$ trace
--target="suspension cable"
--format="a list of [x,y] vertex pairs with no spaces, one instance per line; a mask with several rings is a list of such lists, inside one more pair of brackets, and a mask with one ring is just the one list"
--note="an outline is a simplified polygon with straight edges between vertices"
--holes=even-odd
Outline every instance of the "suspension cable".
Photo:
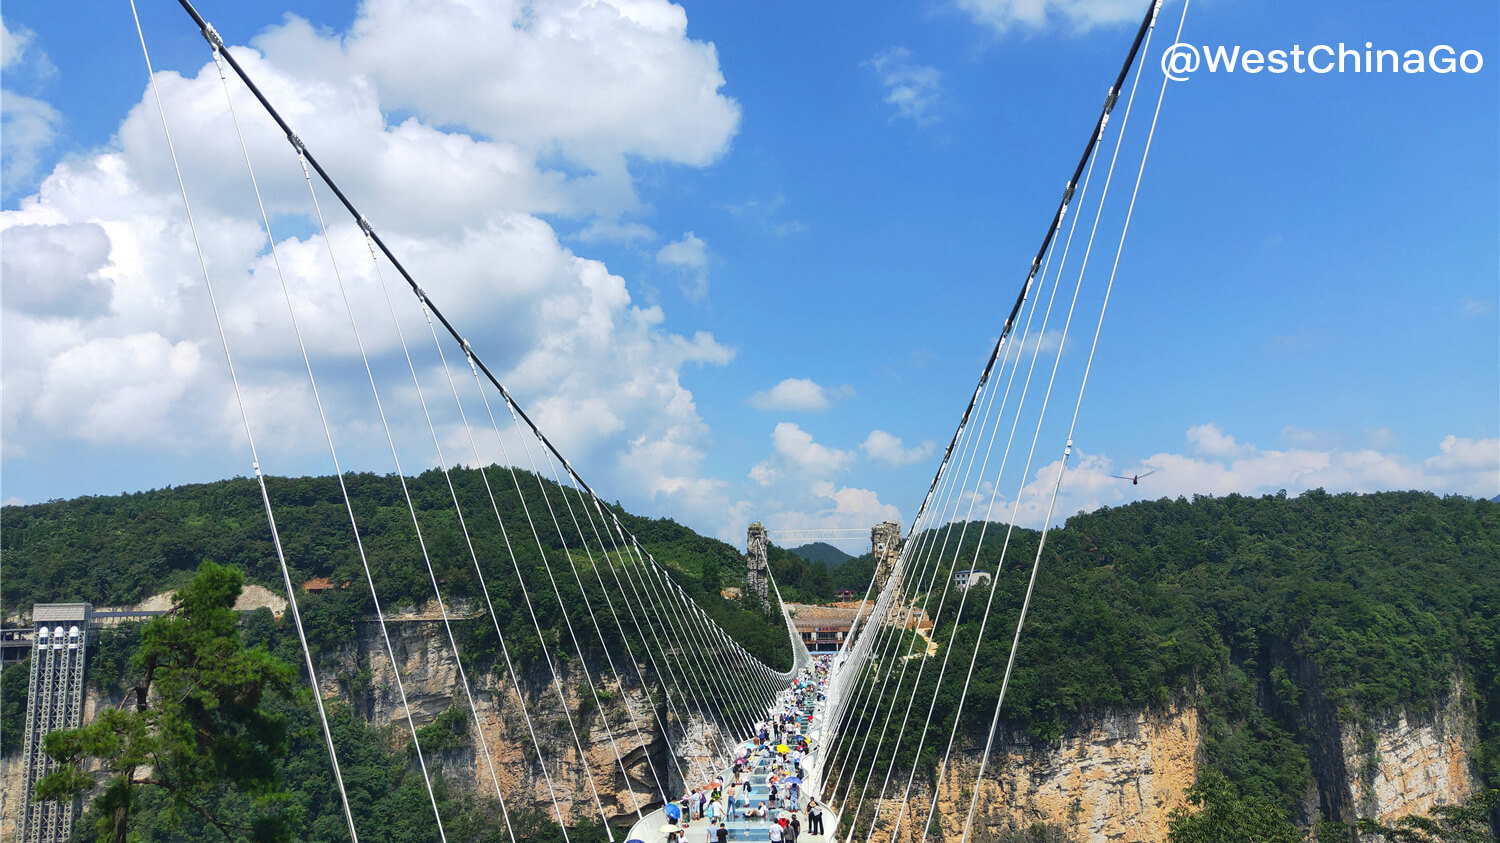
[[[982,785],[989,755],[992,749],[994,733],[1013,669],[1022,630],[1033,592],[1048,531],[1046,525],[1051,520],[1072,446],[1072,440],[1093,360],[1096,353],[1103,322],[1138,193],[1160,112],[1168,79],[1164,74],[1153,116],[1116,252],[1090,351],[1079,390],[1063,456],[1042,531],[1012,643],[1002,684],[991,721],[991,729],[977,774],[963,834],[967,840],[977,802],[977,795]],[[1174,42],[1179,41],[1190,2],[1185,0]],[[1159,11],[1161,5],[1159,0],[1154,10]]]
[[294,623],[302,650],[325,741],[327,745],[344,816],[353,843],[359,842],[331,730],[323,702],[316,669],[301,618],[286,559],[260,463],[246,409],[201,243],[196,227],[177,155],[171,137],[150,57],[134,0],[129,0],[134,21],[147,69],[152,92],[156,103],[204,281],[250,451],[255,474]]
[[[221,57],[222,43],[214,43],[213,50],[215,63],[254,193],[289,316],[307,374],[319,418],[363,569],[370,587],[372,601],[406,721],[417,757],[419,768],[433,811],[440,839],[446,843],[446,834],[415,724],[388,632],[387,625],[350,497],[337,454],[330,427],[290,293],[256,175],[238,119]],[[324,227],[323,234],[326,243],[328,233]],[[319,211],[320,227],[323,219]]]

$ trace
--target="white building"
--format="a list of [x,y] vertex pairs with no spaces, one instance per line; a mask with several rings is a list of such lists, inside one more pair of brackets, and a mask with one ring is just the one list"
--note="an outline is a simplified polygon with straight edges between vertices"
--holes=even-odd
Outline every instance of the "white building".
[[991,577],[990,572],[977,569],[968,569],[954,572],[954,584],[961,590],[966,590],[971,587],[990,581]]

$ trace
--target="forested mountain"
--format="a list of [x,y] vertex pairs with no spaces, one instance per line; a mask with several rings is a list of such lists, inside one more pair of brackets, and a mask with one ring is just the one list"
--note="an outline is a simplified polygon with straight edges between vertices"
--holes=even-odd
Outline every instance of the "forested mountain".
[[[85,601],[96,605],[123,606],[185,583],[203,559],[230,566],[278,594],[285,592],[256,483],[244,478],[116,496],[99,496],[4,508],[0,549],[7,565],[0,598],[8,614],[37,602]],[[478,470],[454,469],[451,474],[473,544],[508,639],[535,641],[519,592],[512,556],[524,575],[542,626],[556,631],[564,624],[527,518],[536,519],[536,532],[556,568],[565,541],[593,602],[604,602],[587,568],[606,562],[577,493],[523,471],[516,472],[526,505],[506,471],[491,470],[490,480],[506,531],[502,533]],[[373,616],[368,587],[336,477],[267,478],[285,553],[295,584],[326,577],[335,587],[305,601],[309,634],[324,646],[334,646],[352,636],[354,618]],[[636,517],[616,505],[609,509],[720,625],[766,662],[781,669],[790,663],[789,641],[779,614],[765,615],[752,603],[722,599],[720,588],[745,582],[744,556],[730,545],[697,534],[671,520]],[[432,589],[399,480],[394,475],[350,474],[345,476],[374,578],[386,611],[417,607],[432,597]],[[446,600],[482,600],[482,591],[442,473],[433,469],[407,481],[429,555]],[[571,575],[556,579],[564,602],[583,600]],[[536,657],[535,644],[521,647],[521,660]],[[571,502],[586,543],[564,507]],[[555,526],[548,514],[549,505],[562,511]],[[614,541],[603,535],[612,558],[617,558]]]
[[811,562],[822,562],[832,569],[855,557],[832,545],[824,542],[815,542],[789,549],[791,552]]
[[[1319,792],[1314,769],[1326,761],[1329,724],[1357,724],[1401,709],[1419,715],[1446,697],[1455,678],[1475,697],[1482,745],[1472,749],[1488,787],[1500,782],[1500,506],[1489,501],[1418,493],[1328,494],[1318,489],[1298,496],[1230,497],[1149,501],[1077,515],[1049,535],[1002,717],[1003,727],[1045,742],[1098,713],[1161,706],[1186,696],[1197,704],[1203,729],[1203,762],[1248,796],[1267,799],[1292,814],[1313,792],[1331,813],[1339,794]],[[1017,530],[1001,567],[1000,542],[986,542],[974,567],[1000,572],[984,639],[959,734],[983,746],[1040,534]],[[935,636],[965,667],[973,653],[987,589],[972,591],[955,629],[957,590],[950,590]],[[956,715],[963,670],[949,669],[934,709],[933,730],[946,737]],[[952,575],[951,555],[937,570],[924,605],[936,616],[942,584]],[[933,696],[937,671],[927,671],[916,693],[924,706]],[[977,529],[970,529],[957,557],[969,568]],[[934,757],[899,761],[931,768]]]
[[[1002,719],[1004,730],[1044,742],[1103,712],[1137,710],[1189,698],[1200,713],[1203,769],[1222,775],[1234,792],[1297,816],[1312,794],[1327,815],[1337,795],[1320,791],[1330,723],[1364,723],[1398,709],[1418,713],[1439,704],[1456,678],[1473,699],[1480,744],[1470,752],[1489,788],[1500,780],[1500,503],[1420,493],[1328,494],[1316,490],[1297,496],[1162,499],[1077,515],[1049,536]],[[82,600],[116,606],[182,584],[203,558],[229,564],[277,592],[282,590],[254,484],[245,479],[114,497],[87,498],[3,509],[4,602],[8,612],[36,601]],[[720,587],[745,584],[740,551],[667,520],[644,519],[612,510],[722,625],[769,663],[785,664],[789,650],[781,623],[747,603],[719,598]],[[334,478],[276,479],[270,487],[295,578],[364,583]],[[997,572],[995,597],[959,734],[982,746],[1040,533],[1017,530],[1001,566],[999,542],[985,542],[972,566]],[[395,477],[348,476],[381,593],[389,605],[417,605],[430,594]],[[945,737],[957,714],[958,690],[978,633],[984,590],[971,592],[956,626],[955,591],[940,613],[941,585],[975,556],[974,529],[919,590],[930,615],[942,618],[932,637],[954,656],[933,710],[933,730]],[[389,812],[393,829],[422,812],[407,758],[344,708],[335,713],[349,740],[365,747],[371,812]],[[410,482],[439,577],[455,595],[476,595],[473,567],[456,526],[441,475],[431,471]],[[770,562],[785,599],[821,603],[845,586],[863,594],[874,566],[868,553],[835,567],[771,546]],[[520,626],[515,580],[499,529],[476,518],[470,525],[481,558],[496,565],[490,583],[497,610],[525,658],[538,656],[536,636]],[[305,598],[306,617],[316,640],[338,643],[368,610],[367,588],[352,587]],[[305,700],[275,697],[297,735],[285,771],[312,780],[327,773]],[[296,663],[295,639],[265,613],[256,613],[245,633]],[[322,789],[298,788],[295,805],[328,829],[307,839],[336,838],[337,818]],[[489,508],[477,472],[453,475],[465,508]],[[444,795],[482,827],[495,808],[462,792]],[[531,511],[545,511],[541,488],[560,502],[561,489],[522,474]],[[535,550],[512,543],[527,580],[544,577]],[[466,659],[490,660],[479,625],[465,635]],[[498,501],[506,523],[525,523],[514,489]],[[927,670],[914,696],[925,705],[935,691],[937,670]],[[555,602],[539,602],[541,621],[555,630],[562,620]],[[930,743],[924,757],[898,760],[928,768],[935,764]],[[95,659],[109,661],[111,649],[102,642]],[[113,675],[130,668],[116,655]],[[532,594],[548,592],[540,578]]]

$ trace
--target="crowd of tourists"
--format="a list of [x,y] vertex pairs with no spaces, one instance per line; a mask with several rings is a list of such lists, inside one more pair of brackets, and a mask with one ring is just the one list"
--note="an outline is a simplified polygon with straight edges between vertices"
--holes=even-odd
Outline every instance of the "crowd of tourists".
[[[820,835],[824,834],[824,807],[803,791],[807,772],[804,766],[813,750],[812,737],[807,734],[815,706],[825,698],[830,659],[819,655],[783,692],[768,719],[756,724],[756,734],[739,748],[729,771],[666,806],[668,843],[728,843],[730,821],[764,821],[766,837],[757,837],[777,843],[795,843],[801,834]],[[693,823],[699,820],[707,820],[705,836],[692,835]]]

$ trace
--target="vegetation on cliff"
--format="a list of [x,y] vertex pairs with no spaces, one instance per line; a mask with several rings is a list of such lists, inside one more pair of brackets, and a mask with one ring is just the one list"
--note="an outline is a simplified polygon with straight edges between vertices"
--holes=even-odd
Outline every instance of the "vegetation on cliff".
[[[98,656],[127,655],[115,679],[129,689],[124,707],[108,710],[79,730],[51,734],[45,748],[64,764],[38,784],[43,798],[64,798],[104,785],[76,824],[73,839],[123,840],[348,841],[348,833],[322,731],[308,687],[294,678],[302,657],[294,633],[263,608],[245,618],[231,610],[242,578],[232,569],[207,562],[177,596],[173,613],[113,635]],[[400,726],[370,729],[342,702],[330,702],[328,713],[356,828],[378,830],[381,841],[415,843],[434,839],[433,807]],[[491,843],[510,840],[508,824],[520,839],[552,843],[565,839],[556,823],[531,807],[506,811],[480,788],[451,786],[443,771],[443,751],[466,746],[466,716],[455,708],[422,729],[439,810],[450,838]],[[598,824],[586,823],[569,831],[570,840],[595,843],[606,838]]]
[[[9,607],[75,600],[116,607],[185,584],[200,561],[208,559],[243,570],[248,580],[282,594],[284,589],[256,484],[238,479],[116,496],[89,497],[4,509],[0,549],[8,562],[0,602]],[[451,473],[468,532],[513,655],[523,662],[535,661],[547,645],[565,659],[575,655],[562,617],[580,618],[585,599],[600,611],[606,603],[600,582],[607,583],[616,600],[647,584],[626,574],[630,566],[604,526],[589,522],[592,505],[570,490],[526,472],[490,467],[487,471],[496,500],[493,508],[478,470],[455,469]],[[319,595],[303,595],[310,634],[325,648],[352,640],[358,619],[374,616],[369,590],[336,477],[269,478],[268,483],[287,560],[296,584],[324,577],[333,587]],[[615,506],[608,509],[724,629],[764,662],[780,670],[790,665],[791,645],[779,612],[764,613],[754,601],[731,601],[719,596],[721,587],[745,583],[744,559],[733,546],[701,536],[670,520],[636,517]],[[432,588],[398,477],[351,473],[344,478],[354,504],[364,547],[385,610],[414,609],[432,598]],[[407,480],[426,547],[445,600],[482,605],[483,595],[443,474],[436,469]],[[577,642],[586,660],[602,656],[603,647],[625,647],[605,623],[605,643],[590,635]],[[539,642],[523,603],[515,570],[519,569],[546,639]],[[492,629],[487,642],[475,629],[476,660],[497,648]],[[549,576],[537,544],[544,549],[554,575]],[[578,568],[579,580],[568,569],[569,559]],[[555,527],[548,508],[559,513]]]
[[[1500,780],[1500,508],[1490,501],[1418,493],[1340,494],[1312,491],[1302,495],[1158,500],[1075,516],[1049,537],[1000,727],[1045,742],[1099,712],[1165,705],[1175,698],[1194,697],[1203,716],[1206,766],[1221,773],[1240,799],[1262,800],[1295,817],[1315,783],[1314,766],[1332,736],[1322,733],[1333,720],[1354,724],[1402,708],[1415,715],[1440,704],[1456,675],[1476,695],[1482,742],[1477,759],[1490,785]],[[897,765],[933,769],[955,719],[966,666],[973,651],[988,589],[941,594],[954,569],[971,567],[979,525],[971,525],[961,545],[920,588],[929,616],[946,600],[935,637],[954,653],[933,711],[932,731],[918,760],[915,740],[902,741]],[[1017,530],[998,576],[994,601],[960,729],[960,746],[983,747],[1040,534]],[[1002,542],[987,539],[972,566],[996,572]],[[923,715],[937,685],[937,670],[928,669],[916,694]],[[856,713],[851,735],[881,728],[869,710]],[[1324,793],[1323,812],[1336,810],[1332,794]],[[953,624],[959,599],[966,599],[961,622]]]

